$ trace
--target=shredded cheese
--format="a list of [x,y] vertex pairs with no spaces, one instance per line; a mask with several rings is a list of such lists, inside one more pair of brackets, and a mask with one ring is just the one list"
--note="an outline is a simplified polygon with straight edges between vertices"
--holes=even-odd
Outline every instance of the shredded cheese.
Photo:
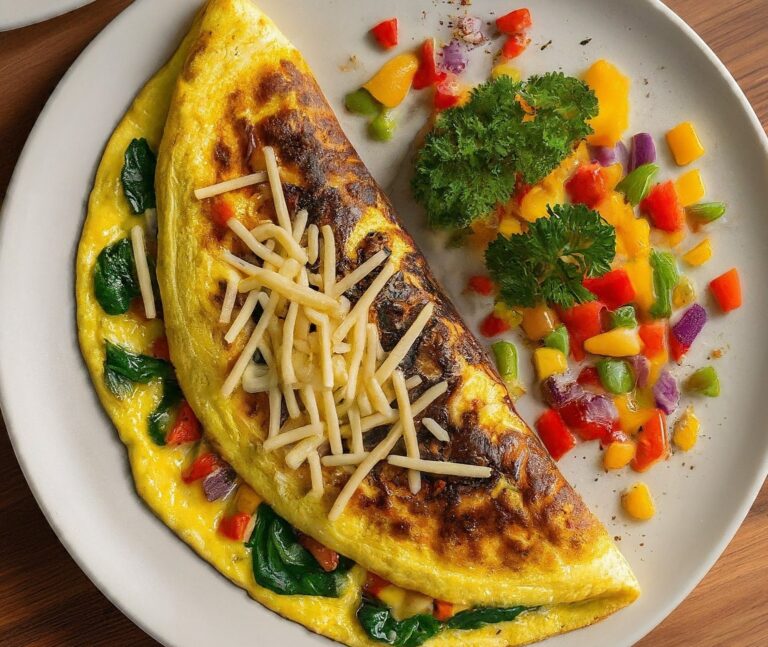
[[332,391],[325,389],[322,393],[323,411],[325,419],[331,451],[334,455],[343,453],[343,449],[337,413]]
[[296,242],[300,243],[304,235],[306,229],[308,217],[308,213],[306,209],[301,209],[295,214],[293,226],[293,237]]
[[317,260],[319,253],[319,230],[316,224],[312,223],[307,228],[307,248],[308,262],[313,265]]
[[225,250],[222,255],[224,260],[230,265],[248,275],[252,275],[254,271],[259,269],[257,266],[233,254],[227,250]]
[[133,253],[146,319],[152,319],[156,318],[156,310],[151,278],[146,253],[144,241],[144,231],[140,225],[134,225],[131,230],[131,239]]
[[321,461],[324,466],[331,467],[349,466],[358,465],[368,456],[368,452],[355,453],[338,455],[329,455],[322,457]]
[[283,382],[287,385],[297,384],[297,380],[293,364],[293,353],[295,328],[299,307],[298,303],[291,301],[283,325],[281,355],[280,365]]
[[287,231],[292,233],[289,214],[283,190],[274,149],[267,145],[263,150],[269,182],[279,225]]
[[254,291],[249,293],[239,313],[223,338],[227,344],[231,344],[238,336],[250,319],[255,309],[259,297],[259,293]]
[[307,385],[302,387],[300,391],[301,398],[310,420],[314,424],[320,424],[320,416],[315,393],[311,386]]
[[228,228],[239,237],[253,253],[260,258],[278,267],[282,265],[284,261],[282,257],[257,240],[245,226],[240,221],[235,218],[230,218],[227,222]]
[[345,276],[334,285],[332,295],[339,297],[362,280],[383,262],[387,259],[388,255],[385,250],[380,250],[350,273]]
[[307,262],[307,255],[305,251],[294,238],[291,230],[286,230],[270,222],[256,226],[256,227],[249,231],[258,242],[270,239],[276,240],[289,255],[304,266]]
[[318,343],[321,361],[322,384],[325,389],[332,389],[334,384],[330,334],[330,324],[328,316],[323,313],[319,313],[310,308],[304,309],[309,320],[317,326],[319,333],[319,341]]
[[375,377],[376,349],[378,334],[375,324],[368,323],[366,327],[366,348],[363,365],[363,372],[365,383],[365,387],[371,403],[378,411],[384,415],[389,415],[392,411],[388,400],[384,393],[379,380]]
[[262,268],[258,268],[250,278],[242,280],[239,287],[239,292],[247,292],[262,286],[279,294],[290,301],[295,301],[304,306],[328,313],[337,311],[339,307],[337,301],[322,293],[300,285],[277,273]]
[[391,455],[386,458],[391,465],[408,469],[412,471],[417,470],[441,475],[474,478],[489,478],[492,474],[492,469],[489,467],[463,464],[445,461],[440,461],[410,458],[406,456]]
[[268,437],[275,437],[279,432],[282,399],[282,395],[278,387],[274,386],[269,389],[269,414]]
[[282,390],[283,398],[286,404],[286,407],[289,418],[294,419],[298,418],[301,414],[294,390],[290,385],[282,384]]
[[328,225],[323,225],[321,230],[323,238],[323,254],[322,265],[323,291],[330,296],[335,297],[334,291],[336,268],[336,252],[334,235],[332,228]]
[[364,451],[360,412],[356,405],[352,405],[348,412],[348,416],[350,424],[351,444],[352,453],[358,454]]
[[332,339],[335,342],[343,341],[349,331],[361,314],[366,312],[366,318],[369,309],[373,302],[390,278],[394,275],[396,268],[392,262],[387,262],[374,280],[342,322],[334,332]]
[[223,193],[235,190],[267,181],[267,173],[263,172],[258,172],[228,180],[205,187],[194,190],[195,199],[200,200],[210,198]]
[[308,454],[307,458],[310,470],[311,488],[311,495],[315,497],[321,497],[324,491],[324,487],[322,471],[319,453],[315,450]]
[[285,461],[288,467],[295,470],[305,461],[310,453],[319,449],[326,442],[322,436],[311,436],[299,442],[289,451],[285,454]]
[[447,431],[432,418],[423,418],[422,421],[424,427],[438,440],[442,442],[450,442],[450,436]]
[[240,280],[239,276],[230,270],[229,271],[226,288],[222,303],[222,307],[219,318],[219,323],[230,323],[238,292],[238,284]]
[[434,311],[434,304],[430,301],[422,310],[411,325],[376,371],[375,376],[381,383],[387,380],[395,369],[409,352],[411,347],[421,334]]
[[[407,454],[409,458],[418,459],[420,458],[417,436],[410,401],[405,383],[404,376],[400,370],[396,370],[392,376],[393,385],[396,396]],[[420,472],[414,469],[410,469],[408,473],[409,488],[413,494],[417,494],[421,488],[421,477]]]
[[263,443],[263,449],[268,452],[286,445],[295,443],[310,436],[319,436],[322,432],[322,425],[316,424],[310,424],[288,431],[269,436]]

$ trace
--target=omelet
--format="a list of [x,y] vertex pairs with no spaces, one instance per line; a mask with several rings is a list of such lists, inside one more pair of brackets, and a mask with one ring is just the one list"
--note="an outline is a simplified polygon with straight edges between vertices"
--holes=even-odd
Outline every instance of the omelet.
[[[96,175],[77,257],[78,326],[81,349],[98,395],[127,448],[137,492],[166,525],[229,579],[267,607],[319,633],[348,645],[380,645],[382,638],[360,619],[370,591],[363,591],[368,571],[392,581],[385,603],[396,607],[407,590],[452,603],[456,609],[519,609],[506,620],[471,629],[429,624],[415,645],[521,645],[589,624],[629,604],[639,593],[638,584],[620,553],[517,415],[495,370],[443,293],[389,203],[350,146],[301,56],[250,0],[212,0],[206,4],[173,59],[144,87],[109,141]],[[269,426],[267,397],[238,390],[230,397],[222,396],[222,385],[256,324],[249,320],[233,345],[223,341],[229,326],[218,321],[231,269],[221,258],[226,251],[254,261],[232,233],[215,221],[214,201],[195,200],[193,189],[262,171],[261,147],[272,145],[279,161],[287,205],[293,213],[305,208],[310,224],[331,226],[336,238],[336,274],[341,277],[384,248],[396,271],[369,311],[384,350],[391,352],[425,303],[432,303],[435,315],[400,366],[421,383],[412,389],[415,398],[442,382],[448,389],[423,412],[451,432],[450,442],[440,444],[420,429],[418,439],[422,458],[491,467],[492,479],[422,476],[422,490],[411,493],[406,471],[382,462],[368,475],[335,521],[327,516],[355,467],[322,467],[324,492],[313,497],[309,466],[286,467],[284,447],[269,453],[261,449]],[[338,596],[279,594],[256,583],[252,542],[232,541],[216,530],[249,486],[295,528],[355,562],[344,574]],[[147,319],[137,296],[125,312],[108,315],[98,297],[95,277],[103,250],[126,238],[143,216],[135,215],[120,180],[126,151],[137,138],[160,151],[156,176],[159,228],[157,259],[163,319]],[[109,381],[106,341],[150,357],[166,333],[180,388],[204,426],[204,440],[177,445],[159,445],[148,421],[162,408],[170,378],[148,380],[121,394]],[[210,502],[199,485],[181,479],[202,448],[212,447],[237,471],[237,491]],[[267,190],[257,186],[226,193],[227,208],[249,226],[277,218]],[[365,280],[346,293],[351,305],[364,294]],[[387,430],[374,429],[364,439],[369,451]],[[152,254],[152,221],[146,227],[150,259]]]

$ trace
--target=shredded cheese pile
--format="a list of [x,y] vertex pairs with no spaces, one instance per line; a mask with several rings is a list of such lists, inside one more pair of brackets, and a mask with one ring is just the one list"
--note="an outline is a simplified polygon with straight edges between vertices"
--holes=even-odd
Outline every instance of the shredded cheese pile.
[[[228,398],[239,385],[248,393],[268,393],[269,423],[263,451],[285,448],[285,462],[293,470],[308,462],[312,494],[319,497],[324,491],[322,466],[331,467],[351,466],[356,467],[328,513],[331,520],[338,518],[362,482],[380,460],[408,470],[409,489],[415,494],[421,490],[421,472],[487,479],[492,474],[489,467],[420,459],[414,419],[447,390],[447,382],[436,383],[413,402],[408,392],[422,382],[420,376],[406,378],[398,367],[434,315],[434,304],[428,301],[389,354],[382,349],[376,325],[369,322],[369,309],[396,269],[383,249],[337,281],[336,244],[331,226],[308,224],[308,213],[302,209],[290,221],[275,153],[271,147],[263,148],[266,172],[237,178],[194,191],[199,199],[268,180],[278,222],[265,221],[250,230],[234,217],[227,222],[229,228],[261,262],[261,267],[225,251],[221,258],[231,267],[219,321],[230,326],[223,338],[228,345],[236,341],[259,305],[263,311],[220,390]],[[364,450],[363,436],[369,430],[390,424],[388,435],[370,452]],[[379,272],[353,307],[343,294],[380,267]],[[449,433],[429,417],[422,424],[440,441],[450,441]],[[239,313],[232,319],[237,292],[247,294]],[[402,436],[407,456],[389,455]],[[288,412],[288,420],[280,427],[282,403]],[[319,258],[319,274],[309,271]]]

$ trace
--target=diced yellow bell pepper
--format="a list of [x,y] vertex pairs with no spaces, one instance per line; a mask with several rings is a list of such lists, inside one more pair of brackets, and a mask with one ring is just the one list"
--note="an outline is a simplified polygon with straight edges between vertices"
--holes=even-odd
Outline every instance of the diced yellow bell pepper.
[[635,398],[632,394],[622,394],[614,398],[614,402],[616,407],[621,428],[626,433],[634,436],[653,414],[654,408],[643,408],[639,407]]
[[647,220],[636,217],[633,208],[625,200],[623,194],[613,191],[606,198],[597,205],[597,210],[604,219],[616,229],[616,251],[619,256],[626,256],[633,258],[643,253],[649,254],[650,227]]
[[520,325],[523,319],[523,315],[519,309],[509,307],[503,302],[500,301],[495,303],[494,308],[494,314],[505,322],[510,328],[514,328]]
[[244,513],[250,515],[254,514],[262,500],[248,485],[243,484],[239,486],[236,496],[235,505],[238,512]]
[[691,122],[682,122],[666,133],[666,139],[671,152],[678,166],[684,166],[696,160],[704,154],[705,150]]
[[525,308],[521,309],[522,319],[521,323],[523,330],[530,340],[537,341],[542,339],[548,334],[553,331],[559,322],[556,313],[550,308],[546,306],[540,305],[532,308]]
[[628,125],[629,117],[629,79],[625,76],[612,64],[605,60],[598,60],[588,69],[583,78],[587,85],[594,91],[598,101],[598,114],[590,122],[594,132],[586,138],[589,145],[614,146],[621,138]]
[[606,187],[609,191],[613,191],[615,187],[621,180],[624,174],[624,170],[621,163],[615,163],[606,167],[602,168],[602,174]]
[[665,368],[669,361],[669,355],[667,350],[665,347],[664,351],[650,359],[650,366],[648,384],[649,386],[653,386],[657,381],[661,371]]
[[393,108],[400,104],[409,92],[415,74],[419,66],[419,59],[413,53],[406,53],[395,56],[384,64],[379,70],[363,87],[377,100],[388,108]]
[[629,261],[625,264],[624,268],[628,275],[631,283],[635,291],[635,303],[641,311],[648,313],[654,302],[653,279],[653,273],[648,256],[640,256]]
[[509,76],[515,81],[520,81],[521,77],[521,73],[519,69],[509,63],[501,63],[492,68],[491,77],[495,79],[501,76]]
[[562,374],[568,370],[567,359],[563,352],[557,349],[551,348],[537,348],[534,352],[533,359],[539,381],[542,381],[555,374]]
[[377,592],[377,597],[391,609],[392,613],[396,620],[402,620],[408,616],[403,615],[403,608],[407,594],[407,590],[394,585],[388,585]]
[[520,221],[513,217],[503,217],[500,221],[498,229],[498,233],[499,233],[507,237],[517,234],[522,233],[522,225]]
[[699,266],[707,262],[712,257],[712,244],[710,239],[706,238],[683,255],[683,260],[691,266]]
[[696,293],[695,288],[691,280],[686,276],[681,276],[672,293],[672,304],[675,309],[679,309],[687,306],[693,303],[696,298]]
[[685,207],[698,202],[705,196],[705,188],[699,169],[695,169],[682,174],[675,182],[675,188],[680,204]]
[[556,197],[554,202],[552,194],[539,184],[531,188],[523,197],[520,204],[520,214],[523,219],[529,222],[533,222],[539,218],[547,216],[547,205],[552,204],[557,204]]
[[698,434],[700,427],[700,423],[691,406],[689,406],[684,413],[678,420],[674,426],[673,441],[677,447],[684,451],[688,451],[694,447],[697,441]]
[[527,192],[521,201],[519,209],[520,216],[529,223],[547,215],[546,205],[554,205],[566,202],[565,183],[578,165],[589,162],[589,152],[583,141],[572,154],[567,157],[547,176]]
[[637,330],[628,328],[618,328],[595,336],[588,339],[584,342],[584,349],[588,352],[594,354],[615,357],[625,357],[639,354],[642,348],[642,344]]
[[621,499],[623,508],[628,515],[637,520],[650,520],[655,514],[655,506],[648,486],[642,482],[637,482],[626,491],[622,495]]
[[620,469],[629,464],[635,454],[636,448],[634,441],[618,442],[611,442],[606,448],[603,458],[603,466],[606,471]]

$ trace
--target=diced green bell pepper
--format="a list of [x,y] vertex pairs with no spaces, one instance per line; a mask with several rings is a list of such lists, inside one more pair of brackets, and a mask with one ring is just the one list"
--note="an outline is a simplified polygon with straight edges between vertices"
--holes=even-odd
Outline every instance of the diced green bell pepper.
[[606,390],[613,394],[623,394],[631,391],[634,386],[634,378],[631,369],[625,361],[614,359],[603,359],[598,362],[596,366],[601,383]]
[[567,357],[569,354],[569,334],[566,327],[564,325],[560,325],[553,331],[546,336],[543,341],[546,347],[559,350]]
[[671,253],[651,250],[650,263],[653,270],[653,280],[655,296],[655,300],[650,310],[650,314],[656,319],[667,318],[672,314],[672,291],[679,279],[675,256]]
[[660,168],[655,164],[650,163],[639,166],[622,179],[616,186],[616,190],[624,193],[628,202],[634,206],[638,205],[647,194],[654,178]]
[[726,210],[726,204],[723,202],[710,202],[706,203],[699,203],[686,207],[686,214],[694,218],[700,222],[707,223],[713,222],[724,215]]
[[350,112],[361,115],[368,116],[373,116],[378,115],[381,110],[382,106],[366,89],[361,88],[346,95],[345,100],[345,106]]
[[686,388],[691,391],[710,397],[718,397],[720,393],[720,384],[718,375],[715,368],[711,366],[707,366],[697,370],[689,377],[686,383]]
[[499,373],[505,381],[510,382],[516,381],[518,377],[518,356],[516,347],[513,343],[506,341],[497,341],[491,346]]
[[611,329],[620,328],[636,328],[638,324],[634,307],[629,305],[618,308],[610,313],[610,325]]

